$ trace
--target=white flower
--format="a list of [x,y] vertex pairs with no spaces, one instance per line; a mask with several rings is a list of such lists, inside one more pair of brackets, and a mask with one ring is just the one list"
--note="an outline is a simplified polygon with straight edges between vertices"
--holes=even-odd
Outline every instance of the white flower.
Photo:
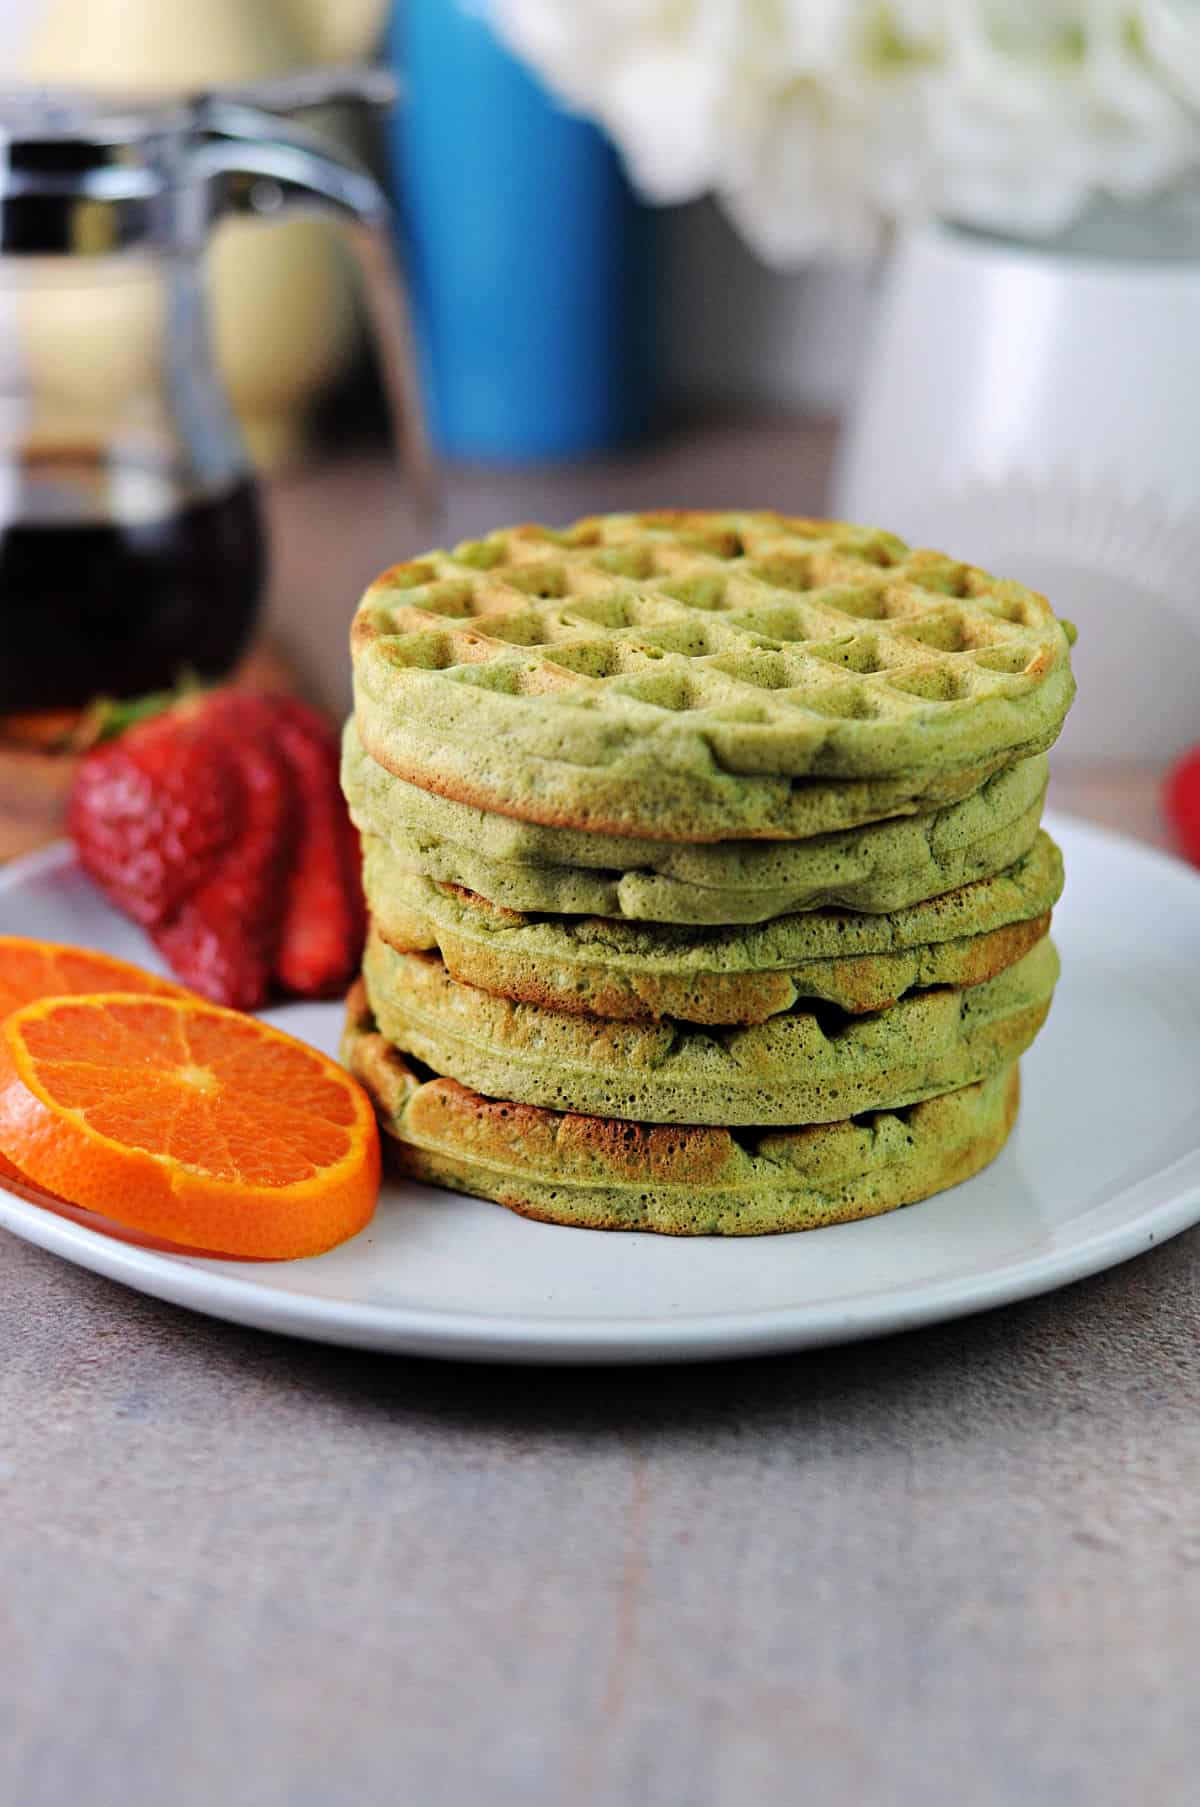
[[565,101],[603,122],[626,157],[635,183],[655,202],[673,202],[692,198],[716,184],[721,169],[721,148],[715,126],[724,103],[731,66],[736,58],[740,7],[720,0],[584,0],[501,0],[495,11],[502,31]]
[[1170,87],[1193,108],[1200,111],[1200,7],[1195,0],[1144,0],[1142,26],[1148,57]]
[[760,254],[775,263],[870,252],[887,222],[938,213],[972,224],[1032,235],[1059,230],[1101,192],[1135,203],[1196,171],[1200,163],[1200,0],[830,0],[493,0],[498,28],[568,104],[602,122],[619,145],[636,185],[654,202],[680,201],[713,190]]
[[1146,62],[1133,23],[1134,9],[1118,0],[1043,7],[1036,15],[1010,2],[1004,13],[1020,15],[1005,33],[978,7],[948,8],[945,77],[931,86],[930,140],[942,177],[941,209],[973,224],[1033,233],[1059,231],[1100,191],[1123,201],[1140,201],[1195,167],[1200,143],[1197,125]]

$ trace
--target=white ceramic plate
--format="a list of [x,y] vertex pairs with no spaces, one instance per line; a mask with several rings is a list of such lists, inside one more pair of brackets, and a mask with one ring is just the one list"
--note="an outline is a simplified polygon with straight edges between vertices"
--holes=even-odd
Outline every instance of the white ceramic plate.
[[[487,1203],[415,1186],[389,1184],[373,1224],[353,1242],[318,1259],[281,1265],[225,1262],[166,1253],[98,1229],[87,1214],[61,1215],[0,1189],[0,1227],[150,1295],[235,1322],[334,1343],[473,1360],[603,1363],[697,1359],[823,1345],[916,1326],[1036,1294],[1118,1263],[1200,1221],[1200,877],[1165,857],[1066,819],[1050,823],[1065,852],[1070,881],[1055,923],[1065,971],[1047,1027],[1023,1064],[1024,1100],[1018,1127],[1004,1155],[983,1174],[948,1193],[881,1218],[806,1234],[730,1240],[591,1233],[528,1222]],[[149,963],[149,945],[101,902],[64,849],[54,849],[0,875],[0,930],[84,944]],[[339,1008],[296,1005],[273,1012],[271,1019],[332,1052],[339,1034]]]

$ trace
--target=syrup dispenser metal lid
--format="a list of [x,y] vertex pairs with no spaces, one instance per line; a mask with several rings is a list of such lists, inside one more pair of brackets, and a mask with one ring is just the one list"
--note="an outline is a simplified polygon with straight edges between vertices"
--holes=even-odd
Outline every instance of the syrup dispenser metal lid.
[[207,92],[182,101],[49,88],[0,92],[0,256],[81,257],[199,253],[215,220],[231,212],[269,218],[298,211],[336,216],[347,222],[364,277],[364,296],[401,456],[425,513],[433,507],[434,472],[425,430],[403,278],[390,233],[391,211],[386,195],[369,170],[340,146],[284,115],[342,101],[382,107],[396,98],[392,76],[370,66],[306,71],[251,86]]
[[112,255],[126,251],[195,248],[216,218],[230,210],[270,217],[285,208],[339,213],[378,228],[388,221],[388,202],[370,173],[342,149],[280,114],[340,100],[381,106],[394,98],[395,84],[382,70],[358,68],[307,72],[254,86],[205,93],[184,101],[56,88],[28,88],[0,93],[0,255]]

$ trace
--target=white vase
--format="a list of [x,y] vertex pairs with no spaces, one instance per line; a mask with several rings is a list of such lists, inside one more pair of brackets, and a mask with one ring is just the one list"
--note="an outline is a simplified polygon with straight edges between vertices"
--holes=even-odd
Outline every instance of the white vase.
[[1187,208],[1154,216],[1098,215],[1061,243],[1041,249],[938,226],[915,234],[900,247],[885,280],[877,326],[834,480],[834,510],[842,516],[885,524],[918,543],[934,545],[1040,588],[1081,629],[1076,661],[1081,693],[1062,740],[1063,756],[1080,762],[1161,761],[1200,737],[1200,231]]

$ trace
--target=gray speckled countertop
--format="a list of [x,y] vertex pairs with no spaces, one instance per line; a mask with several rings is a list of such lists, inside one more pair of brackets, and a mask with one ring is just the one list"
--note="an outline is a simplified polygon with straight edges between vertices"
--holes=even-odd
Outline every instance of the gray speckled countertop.
[[1194,1686],[1200,1658],[1200,1235],[1192,1233],[1105,1277],[974,1320],[849,1350],[704,1368],[581,1373],[457,1368],[326,1350],[234,1329],[140,1298],[5,1237],[0,1244],[0,1798],[11,1807],[412,1802],[757,1807],[759,1803],[1054,1803],[1059,1807],[1193,1803],[1200,1738]]
[[[1200,1795],[1200,1231],[1108,1275],[985,1317],[847,1350],[676,1371],[552,1372],[451,1367],[346,1353],[246,1332],[149,1301],[0,1235],[0,1802],[5,1807],[393,1807],[771,1807],[806,1802],[868,1807],[1188,1805]],[[740,440],[681,463],[672,487],[702,503],[715,486],[776,501],[779,443]],[[1156,835],[1151,781],[1130,774],[1057,783],[1057,802]],[[461,514],[553,514],[621,499],[625,484],[582,472],[542,510],[461,490]],[[295,605],[312,646],[321,623]]]

